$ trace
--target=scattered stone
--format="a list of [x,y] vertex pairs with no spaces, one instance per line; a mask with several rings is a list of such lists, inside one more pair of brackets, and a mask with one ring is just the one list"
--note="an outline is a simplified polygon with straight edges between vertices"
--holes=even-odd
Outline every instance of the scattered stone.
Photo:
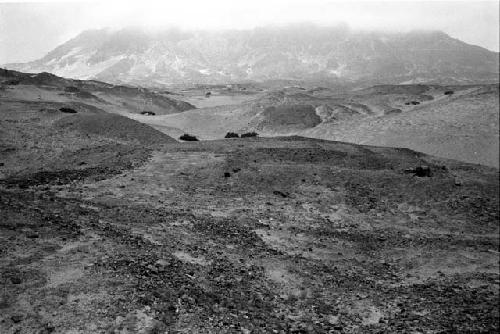
[[289,194],[286,193],[278,190],[274,190],[273,193],[275,195],[281,196],[281,197],[285,198],[289,197]]
[[337,315],[329,315],[328,318],[328,323],[332,324],[333,325],[337,324],[339,320],[339,316]]
[[404,172],[407,173],[415,174],[415,176],[420,177],[431,177],[432,175],[431,168],[428,166],[418,166],[414,168],[405,169]]
[[152,272],[157,273],[158,271],[157,267],[156,267],[152,265],[148,265],[147,268]]
[[11,319],[14,323],[18,323],[22,321],[24,317],[22,316],[24,315],[13,315],[12,314]]
[[46,334],[53,333],[55,331],[55,327],[49,324],[45,324],[43,328],[39,333],[42,334]]
[[27,231],[26,237],[32,239],[39,238],[39,234],[33,231],[29,231],[28,233]]
[[164,259],[160,259],[155,262],[155,266],[161,271],[165,270],[170,264],[170,262]]

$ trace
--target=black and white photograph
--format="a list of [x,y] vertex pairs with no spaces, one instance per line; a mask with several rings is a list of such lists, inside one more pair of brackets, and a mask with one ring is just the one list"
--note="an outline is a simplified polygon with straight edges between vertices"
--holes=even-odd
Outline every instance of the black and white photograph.
[[247,334],[396,333],[419,334],[494,333],[500,332],[500,282],[499,161],[500,1],[343,0],[160,0],[0,1],[0,334]]

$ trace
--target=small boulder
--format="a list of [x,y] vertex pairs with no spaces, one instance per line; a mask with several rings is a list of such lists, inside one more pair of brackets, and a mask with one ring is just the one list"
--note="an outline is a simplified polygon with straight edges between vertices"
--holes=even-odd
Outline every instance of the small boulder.
[[290,195],[286,193],[278,190],[274,190],[273,193],[275,195],[280,196],[284,198],[290,197],[288,196]]
[[24,315],[19,315],[15,314],[17,315],[13,315],[12,314],[11,319],[14,323],[18,323],[22,321],[24,317],[22,316]]
[[21,284],[22,281],[20,277],[16,276],[12,276],[10,279],[13,285],[14,284]]
[[418,166],[414,168],[405,169],[404,172],[413,174],[418,177],[430,177],[432,176],[432,172],[430,167],[428,166]]
[[415,175],[418,177],[431,177],[432,175],[432,174],[431,170],[429,166],[417,166],[415,170]]
[[34,239],[39,238],[39,234],[35,232],[31,231],[27,233],[26,236],[27,238]]

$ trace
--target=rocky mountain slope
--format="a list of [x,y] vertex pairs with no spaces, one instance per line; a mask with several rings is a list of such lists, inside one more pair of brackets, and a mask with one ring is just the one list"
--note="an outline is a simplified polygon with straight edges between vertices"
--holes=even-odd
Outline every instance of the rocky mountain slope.
[[262,28],[244,31],[190,32],[171,30],[154,33],[132,28],[115,31],[109,29],[86,31],[55,49],[39,60],[24,64],[8,64],[8,68],[31,72],[47,71],[64,77],[101,80],[116,83],[132,83],[144,86],[191,82],[196,83],[224,83],[251,80],[261,81],[279,79],[300,80],[359,81],[367,83],[437,82],[446,83],[497,82],[499,73],[498,54],[476,46],[469,45],[440,32],[383,33],[379,32],[360,32],[341,27],[325,28],[306,25],[278,28]]

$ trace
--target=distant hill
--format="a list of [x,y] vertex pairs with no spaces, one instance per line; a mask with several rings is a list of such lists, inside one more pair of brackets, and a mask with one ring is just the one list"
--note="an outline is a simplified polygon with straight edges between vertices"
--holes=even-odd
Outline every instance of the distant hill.
[[245,132],[256,131],[262,136],[296,135],[361,144],[408,148],[425,153],[458,160],[498,167],[499,155],[499,86],[495,84],[481,85],[442,86],[438,85],[383,85],[342,93],[329,89],[313,89],[305,90],[293,87],[264,93],[260,96],[236,106],[232,105],[195,109],[181,113],[152,118],[140,115],[129,116],[148,124],[172,136],[177,135],[181,129],[205,139],[222,138],[227,131]]
[[56,48],[41,59],[23,64],[7,64],[7,68],[31,72],[50,72],[61,76],[82,79],[95,79],[115,83],[130,83],[147,86],[177,83],[222,83],[248,81],[285,80],[323,80],[347,82],[360,81],[370,84],[428,83],[449,84],[484,83],[498,82],[499,65],[498,54],[477,46],[470,45],[437,31],[421,31],[406,33],[362,32],[342,27],[319,27],[308,25],[297,25],[280,28],[260,28],[252,30],[209,32],[187,32],[174,30],[152,33],[137,29],[112,30],[108,29],[86,31]]
[[63,78],[47,72],[37,73],[24,73],[0,68],[0,89],[5,92],[0,95],[6,98],[10,98],[36,102],[46,101],[69,102],[78,102],[116,113],[140,113],[145,111],[160,115],[181,112],[194,108],[190,103],[172,98],[167,91],[158,91],[124,85],[117,85],[91,80],[76,80]]

